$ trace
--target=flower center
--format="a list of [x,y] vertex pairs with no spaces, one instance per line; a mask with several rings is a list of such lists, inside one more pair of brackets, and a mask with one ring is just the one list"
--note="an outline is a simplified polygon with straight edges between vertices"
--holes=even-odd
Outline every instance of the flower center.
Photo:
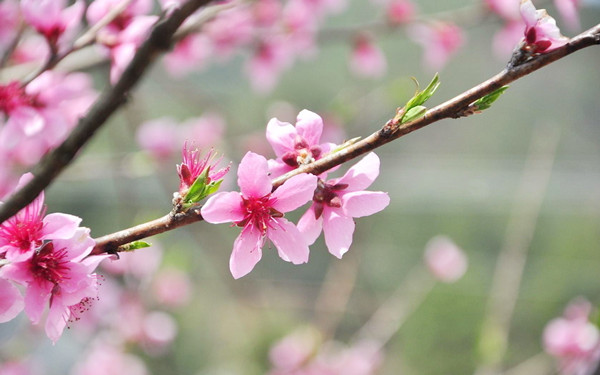
[[0,237],[5,238],[10,244],[12,246],[19,249],[24,252],[28,251],[32,248],[36,248],[42,245],[42,242],[40,232],[43,227],[42,217],[45,215],[45,208],[40,211],[37,207],[33,208],[31,206],[27,206],[22,218],[20,213],[0,226]]
[[264,236],[273,217],[284,217],[283,213],[276,210],[272,207],[273,202],[270,198],[270,194],[260,198],[249,198],[247,199],[243,197],[243,207],[246,212],[244,219],[236,223],[237,226],[244,227],[250,223],[256,228],[260,230]]
[[49,242],[42,247],[38,252],[36,252],[31,260],[30,267],[31,272],[38,280],[43,281],[45,280],[54,284],[53,292],[59,292],[60,288],[59,284],[64,280],[69,278],[68,273],[70,269],[68,265],[67,252],[65,248],[57,250],[55,250],[53,243]]
[[10,115],[12,111],[20,107],[25,106],[35,106],[36,102],[35,97],[26,93],[24,88],[16,80],[6,85],[0,85],[0,112],[4,112],[6,115]]
[[314,162],[316,160],[321,156],[322,151],[319,146],[309,146],[307,141],[303,138],[297,134],[294,144],[294,150],[286,152],[282,157],[282,160],[288,165],[292,167],[296,167]]
[[319,178],[313,197],[315,213],[315,217],[318,219],[322,214],[324,205],[331,207],[337,208],[341,207],[341,200],[337,193],[347,188],[349,184],[331,184],[327,183],[320,179]]

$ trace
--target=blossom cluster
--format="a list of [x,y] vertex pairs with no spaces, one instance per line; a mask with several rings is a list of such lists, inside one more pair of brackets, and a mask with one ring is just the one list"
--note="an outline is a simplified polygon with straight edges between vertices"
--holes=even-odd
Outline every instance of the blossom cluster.
[[[266,241],[270,240],[283,260],[296,264],[307,263],[309,256],[309,246],[313,244],[322,231],[330,253],[339,258],[349,250],[355,226],[354,218],[371,215],[384,209],[390,203],[387,193],[364,190],[372,184],[379,174],[379,158],[371,152],[339,178],[327,179],[327,171],[318,176],[304,173],[293,176],[273,191],[272,179],[301,166],[307,165],[335,151],[335,145],[319,141],[323,131],[323,122],[320,115],[304,109],[298,115],[295,125],[274,118],[267,125],[266,136],[276,155],[275,159],[268,160],[263,156],[250,151],[244,156],[238,168],[238,184],[241,192],[221,192],[211,196],[201,209],[203,219],[210,223],[232,222],[243,229],[234,244],[230,262],[230,270],[236,279],[249,273],[262,257],[262,249]],[[302,206],[309,201],[313,202],[296,226],[288,220],[283,215]]]
[[[88,309],[93,300],[97,298],[98,279],[93,272],[98,264],[109,255],[89,256],[95,244],[88,228],[79,227],[81,219],[75,216],[61,213],[46,214],[44,203],[44,193],[14,216],[0,225],[0,294],[2,295],[0,307],[0,323],[14,319],[23,309],[33,324],[39,323],[47,306],[48,310],[45,325],[45,332],[52,341],[56,342],[69,321],[78,319],[80,313]],[[33,177],[29,173],[21,178],[18,187],[23,185]],[[16,284],[26,289],[24,298]]]

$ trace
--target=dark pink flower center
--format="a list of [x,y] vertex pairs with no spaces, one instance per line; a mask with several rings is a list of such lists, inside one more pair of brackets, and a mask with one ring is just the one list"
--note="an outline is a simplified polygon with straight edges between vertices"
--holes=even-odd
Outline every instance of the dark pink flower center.
[[244,227],[249,224],[260,230],[263,235],[265,235],[268,228],[271,224],[272,218],[283,217],[284,215],[272,207],[274,201],[270,198],[270,194],[260,198],[246,198],[242,197],[243,201],[243,208],[245,212],[245,216],[244,219],[236,223],[237,226]]
[[67,258],[67,252],[65,248],[56,250],[52,242],[49,242],[42,247],[38,252],[36,252],[30,262],[30,270],[37,280],[50,282],[54,284],[53,293],[54,294],[60,293],[60,284],[65,280],[70,278],[68,274],[70,270],[69,263],[70,262]]
[[35,212],[38,207],[28,206],[23,213],[8,220],[0,226],[0,237],[6,239],[10,245],[21,250],[23,252],[29,251],[30,249],[38,247],[42,245],[41,235],[41,231],[43,227],[43,223],[42,219],[45,214],[45,208],[42,209]]
[[6,115],[10,115],[11,112],[16,109],[23,106],[35,106],[37,105],[35,97],[26,93],[24,88],[16,80],[6,85],[0,85],[0,112],[4,112]]
[[327,183],[320,179],[319,178],[317,185],[313,198],[315,214],[315,218],[318,219],[322,214],[324,205],[331,207],[337,208],[341,207],[341,200],[337,193],[347,188],[349,184],[331,184]]
[[309,146],[308,142],[303,138],[299,135],[297,135],[294,144],[294,149],[285,153],[282,157],[282,160],[288,165],[292,167],[296,167],[314,162],[316,160],[321,156],[322,151],[319,146]]

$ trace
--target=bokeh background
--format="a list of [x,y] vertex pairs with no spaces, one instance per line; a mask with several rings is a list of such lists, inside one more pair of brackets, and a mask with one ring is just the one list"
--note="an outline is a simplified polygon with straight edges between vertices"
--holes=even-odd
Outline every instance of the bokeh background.
[[[358,220],[352,248],[340,261],[329,254],[321,238],[311,247],[310,263],[296,267],[281,260],[273,248],[265,248],[263,258],[252,273],[238,281],[232,278],[227,267],[232,245],[239,231],[226,225],[210,225],[203,222],[148,239],[163,251],[160,267],[184,270],[192,281],[191,298],[184,306],[167,309],[157,303],[152,308],[170,313],[177,325],[177,337],[167,349],[153,355],[132,344],[126,349],[144,359],[152,374],[264,374],[269,368],[268,352],[274,343],[300,327],[313,327],[327,339],[350,343],[363,326],[386,301],[395,301],[401,327],[390,326],[380,374],[471,374],[495,362],[501,369],[530,374],[553,373],[554,361],[543,353],[541,338],[544,326],[576,296],[584,296],[595,304],[600,303],[600,73],[600,49],[588,48],[515,82],[491,109],[473,117],[438,122],[378,149],[382,173],[371,189],[388,191],[392,202],[384,212]],[[254,94],[243,72],[243,55],[177,80],[169,76],[160,62],[74,163],[47,191],[48,212],[66,212],[81,216],[95,238],[164,215],[170,211],[172,194],[179,186],[175,167],[180,155],[157,161],[136,143],[136,131],[143,122],[165,116],[180,121],[212,112],[222,115],[226,124],[223,138],[214,146],[236,165],[247,150],[270,152],[264,136],[266,123],[272,116],[294,123],[296,114],[304,107],[320,114],[346,139],[368,135],[383,125],[415,90],[411,76],[425,85],[435,73],[423,67],[421,47],[410,41],[402,29],[376,36],[387,57],[388,73],[380,79],[358,79],[347,70],[351,47],[345,39],[324,39],[315,58],[295,63],[270,94]],[[498,73],[506,63],[491,51],[492,35],[501,28],[500,20],[490,17],[465,29],[465,44],[440,72],[442,85],[428,104],[434,106]],[[23,352],[47,374],[68,374],[91,340],[77,331],[76,322],[54,347],[21,316],[16,322],[0,325],[0,350],[5,358]],[[469,267],[464,277],[454,284],[433,284],[422,265],[425,243],[440,233],[449,237],[468,255]],[[328,19],[324,29],[359,26],[381,16],[381,10],[368,1],[350,1],[347,10]],[[453,0],[416,2],[424,15],[479,5],[479,1]],[[583,30],[600,21],[600,7],[590,2],[581,11]],[[515,304],[507,324],[508,341],[502,354],[503,311],[489,307],[491,297],[503,308]],[[125,281],[143,296],[152,296],[152,276],[142,281]],[[499,257],[503,259],[506,278],[493,282]],[[106,66],[92,69],[99,84],[107,78]],[[225,190],[235,189],[235,169],[223,184]],[[511,282],[518,282],[518,293],[511,297]],[[129,316],[115,315],[127,326]],[[106,272],[107,286],[115,277]],[[555,15],[552,4],[544,6]],[[144,248],[135,257],[145,257]],[[289,216],[297,220],[301,211]]]

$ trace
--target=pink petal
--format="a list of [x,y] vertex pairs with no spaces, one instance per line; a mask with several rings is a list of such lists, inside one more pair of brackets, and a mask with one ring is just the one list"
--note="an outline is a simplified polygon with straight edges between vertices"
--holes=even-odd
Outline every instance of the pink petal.
[[263,237],[261,232],[255,229],[251,226],[246,226],[235,240],[233,247],[233,249],[230,260],[230,270],[234,278],[237,279],[243,277],[251,271],[261,258],[262,254]]
[[42,232],[43,234],[42,239],[67,239],[73,237],[75,231],[78,227],[82,219],[76,216],[62,213],[54,213],[46,215],[43,221],[44,226]]
[[84,265],[86,267],[86,271],[88,274],[92,273],[103,260],[113,257],[112,256],[111,254],[105,254],[103,255],[89,256],[83,259],[80,263]]
[[349,217],[342,216],[338,210],[329,209],[323,211],[323,230],[326,244],[330,253],[335,256],[341,259],[343,254],[347,252],[352,242],[352,238],[355,227],[353,219]]
[[23,308],[24,304],[23,299],[18,289],[9,281],[4,279],[0,279],[0,324],[11,320],[17,316]]
[[303,205],[308,201],[312,200],[314,192],[317,186],[317,176],[309,174],[301,174],[293,177],[288,180],[271,195],[273,202],[272,207],[283,213],[291,211]]
[[303,236],[294,224],[283,218],[273,219],[277,222],[273,227],[268,229],[267,236],[273,243],[277,249],[280,257],[286,261],[290,261],[294,264],[300,264],[308,262],[309,254],[309,248]]
[[244,217],[244,213],[242,210],[242,206],[243,202],[240,193],[236,192],[221,192],[210,197],[201,209],[201,214],[205,221],[214,224],[229,222],[236,222],[242,220]]
[[266,132],[266,138],[271,145],[277,157],[281,157],[286,152],[294,149],[295,140],[297,132],[293,125],[289,123],[280,121],[275,117],[268,122]]
[[527,27],[533,27],[537,23],[538,17],[537,11],[531,0],[522,0],[520,6],[520,10],[521,16],[525,23]]
[[311,206],[300,219],[297,225],[298,230],[303,234],[304,238],[308,245],[312,245],[316,240],[320,234],[322,229],[323,223],[322,217],[315,218],[314,206]]
[[347,173],[336,182],[339,184],[349,184],[345,191],[358,191],[363,190],[370,186],[378,176],[380,163],[378,156],[374,153],[369,153],[361,160],[346,172]]
[[25,295],[25,312],[33,324],[37,324],[40,320],[45,307],[48,303],[53,285],[52,283],[45,281],[39,281],[41,282],[34,281],[28,285]]
[[78,227],[71,238],[67,239],[57,239],[53,241],[55,250],[63,249],[63,248],[67,250],[67,255],[66,259],[74,261],[80,261],[89,254],[95,245],[95,241],[90,236],[90,229],[85,227]]
[[253,197],[257,198],[262,197],[270,193],[272,189],[272,185],[268,173],[268,164],[266,158],[261,155],[252,152],[248,152],[243,158],[238,168],[238,184],[244,197]]
[[389,205],[390,199],[387,193],[382,192],[362,191],[353,192],[343,195],[342,200],[342,208],[345,215],[351,217],[357,218],[358,217],[369,216],[382,210]]
[[51,340],[55,344],[58,340],[62,334],[67,322],[70,317],[70,312],[69,308],[61,303],[55,302],[53,300],[53,303],[49,310],[48,315],[46,319],[45,330],[46,334]]
[[271,177],[274,178],[281,176],[286,173],[294,169],[294,168],[286,164],[280,159],[270,159],[268,160],[269,172]]
[[323,129],[323,121],[321,117],[317,114],[308,110],[304,109],[298,114],[297,118],[296,129],[297,133],[305,139],[309,145],[318,145],[320,141],[321,136]]

